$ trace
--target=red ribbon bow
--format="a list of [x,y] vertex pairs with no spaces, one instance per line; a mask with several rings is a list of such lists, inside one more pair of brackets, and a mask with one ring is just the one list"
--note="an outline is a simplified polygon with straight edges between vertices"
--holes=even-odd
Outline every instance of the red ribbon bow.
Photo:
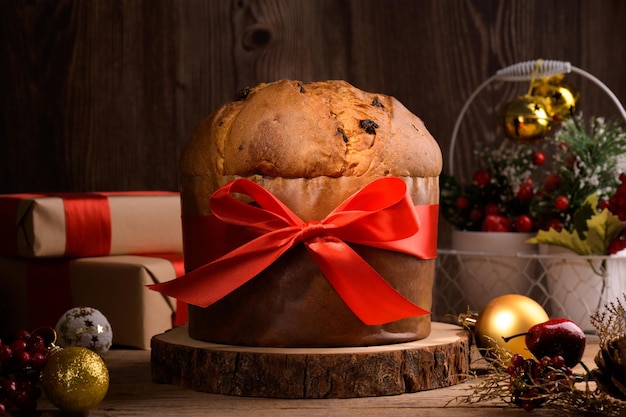
[[[372,182],[340,205],[321,221],[304,221],[270,193],[255,183],[245,179],[238,179],[218,189],[211,197],[210,206],[214,216],[225,223],[245,227],[256,232],[259,236],[225,255],[174,280],[149,286],[149,288],[196,306],[208,307],[245,283],[264,270],[290,248],[302,241],[330,283],[349,308],[366,324],[373,325],[386,323],[413,316],[428,314],[429,312],[415,305],[399,293],[345,242],[349,242],[402,252],[425,259],[436,257],[431,238],[425,239],[419,236],[420,222],[404,182],[398,178],[387,177]],[[245,194],[253,198],[259,207],[245,203],[233,197],[231,193]]]

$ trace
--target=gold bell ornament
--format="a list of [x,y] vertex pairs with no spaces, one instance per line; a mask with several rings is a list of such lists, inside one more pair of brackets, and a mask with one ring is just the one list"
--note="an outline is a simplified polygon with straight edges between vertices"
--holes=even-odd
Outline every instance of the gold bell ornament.
[[520,354],[526,358],[530,358],[533,356],[525,344],[525,338],[517,337],[506,340],[504,339],[511,336],[526,332],[534,325],[545,322],[550,318],[541,305],[531,298],[517,294],[507,294],[493,299],[486,305],[480,313],[460,314],[458,320],[460,324],[473,331],[476,344],[482,354],[488,359],[496,359],[504,362],[508,354]]
[[541,79],[534,81],[530,95],[544,97],[546,104],[546,109],[549,115],[555,123],[560,123],[563,119],[571,116],[575,113],[579,98],[579,92],[567,82],[563,81],[565,75],[561,74],[555,76]]
[[67,413],[85,413],[94,408],[104,399],[109,387],[109,375],[107,367],[101,357],[93,351],[84,347],[71,347],[67,348],[57,348],[51,355],[42,372],[40,380],[42,388],[50,402],[61,410]]
[[545,98],[544,97],[527,94],[518,97],[504,107],[501,116],[501,126],[506,137],[516,142],[528,144],[536,143],[548,135],[552,127],[552,117],[549,115]]

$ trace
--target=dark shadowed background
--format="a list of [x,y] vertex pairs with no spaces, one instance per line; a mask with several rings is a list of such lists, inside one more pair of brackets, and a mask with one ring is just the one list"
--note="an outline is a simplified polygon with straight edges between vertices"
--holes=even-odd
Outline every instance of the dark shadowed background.
[[[178,154],[198,122],[245,87],[282,78],[305,80],[344,79],[363,90],[393,95],[423,120],[447,156],[454,123],[466,99],[485,80],[502,67],[538,58],[568,61],[600,78],[622,101],[626,101],[626,2],[619,0],[234,0],[102,0],[80,1],[58,0],[0,0],[0,193],[70,191],[178,190]],[[528,89],[524,83],[506,83],[486,90],[472,106],[461,129],[457,154],[461,169],[478,141],[487,138],[498,140],[496,114],[504,103]],[[581,110],[588,115],[618,116],[616,108],[600,88],[579,76],[571,75],[566,79],[581,92]]]

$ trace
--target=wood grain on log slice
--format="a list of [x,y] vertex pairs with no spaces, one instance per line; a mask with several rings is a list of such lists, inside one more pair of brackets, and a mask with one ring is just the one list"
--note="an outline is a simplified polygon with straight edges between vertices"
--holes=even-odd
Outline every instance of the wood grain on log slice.
[[267,348],[223,345],[197,341],[189,337],[186,326],[178,327],[152,338],[151,365],[152,378],[155,382],[170,384],[210,393],[241,396],[280,398],[345,398],[393,395],[441,388],[456,384],[464,380],[469,370],[469,355],[470,351],[469,334],[458,326],[434,322],[429,338],[412,342],[382,346],[333,348]]

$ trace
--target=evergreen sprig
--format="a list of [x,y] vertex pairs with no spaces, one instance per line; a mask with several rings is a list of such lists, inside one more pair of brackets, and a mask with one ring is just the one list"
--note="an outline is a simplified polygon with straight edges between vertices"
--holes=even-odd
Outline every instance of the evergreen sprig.
[[619,183],[619,174],[626,171],[626,133],[621,124],[614,121],[608,121],[601,117],[591,117],[586,124],[582,116],[578,115],[566,119],[550,140],[555,147],[553,167],[560,180],[559,189],[542,199],[537,201],[534,210],[539,217],[549,214],[555,215],[554,206],[554,199],[560,196],[566,196],[569,201],[569,209],[558,215],[566,228],[571,228],[576,210],[581,207],[590,194],[596,194],[600,200],[606,200],[616,189]]

